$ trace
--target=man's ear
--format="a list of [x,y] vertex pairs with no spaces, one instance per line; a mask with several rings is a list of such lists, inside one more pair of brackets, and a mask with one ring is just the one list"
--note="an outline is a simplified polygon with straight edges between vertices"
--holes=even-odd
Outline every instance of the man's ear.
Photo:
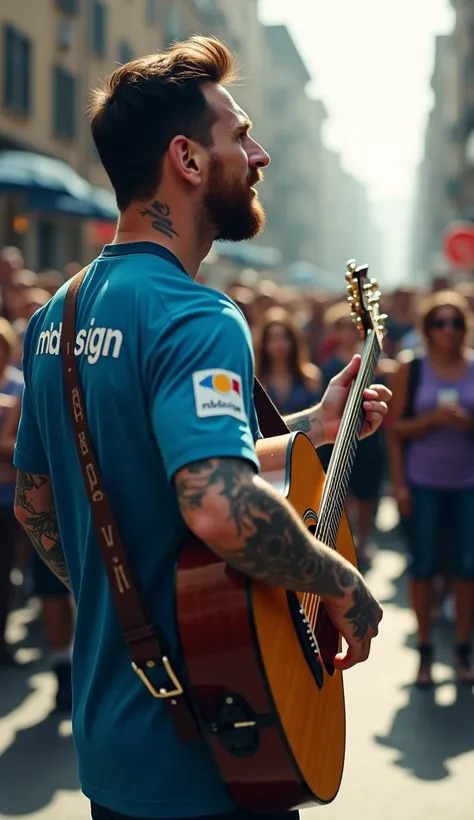
[[171,142],[168,149],[168,155],[170,164],[181,179],[194,187],[198,187],[202,183],[203,179],[205,160],[205,150],[195,142],[182,135],[177,135]]

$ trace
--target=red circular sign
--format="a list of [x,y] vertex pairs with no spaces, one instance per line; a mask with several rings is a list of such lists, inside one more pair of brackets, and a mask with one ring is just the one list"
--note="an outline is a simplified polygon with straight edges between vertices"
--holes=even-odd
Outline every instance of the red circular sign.
[[474,223],[466,222],[457,222],[451,224],[446,230],[443,237],[443,251],[446,258],[453,267],[460,268],[469,268],[474,267]]

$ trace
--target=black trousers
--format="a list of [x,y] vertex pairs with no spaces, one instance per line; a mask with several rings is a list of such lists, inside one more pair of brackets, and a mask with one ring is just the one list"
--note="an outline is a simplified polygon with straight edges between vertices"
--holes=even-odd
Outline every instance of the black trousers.
[[[259,815],[253,815],[243,812],[237,811],[235,812],[217,815],[203,816],[196,818],[192,818],[192,820],[255,820],[260,817],[260,820],[299,820],[299,812],[294,812]],[[91,814],[92,820],[142,820],[142,818],[137,818],[115,812],[91,802]],[[185,820],[184,818],[179,820]]]

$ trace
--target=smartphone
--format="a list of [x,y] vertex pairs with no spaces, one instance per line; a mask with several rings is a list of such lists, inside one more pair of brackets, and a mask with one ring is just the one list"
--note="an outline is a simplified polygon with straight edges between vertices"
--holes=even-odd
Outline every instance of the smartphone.
[[446,388],[438,391],[438,406],[455,405],[459,404],[459,392],[455,389]]

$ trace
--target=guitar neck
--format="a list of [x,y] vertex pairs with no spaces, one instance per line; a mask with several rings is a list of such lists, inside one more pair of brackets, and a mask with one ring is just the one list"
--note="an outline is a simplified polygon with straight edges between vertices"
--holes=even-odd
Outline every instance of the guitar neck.
[[372,383],[381,349],[376,334],[369,330],[363,348],[360,367],[349,394],[326,474],[326,480],[320,506],[315,536],[329,547],[335,547],[351,472],[357,448],[364,417],[362,407],[364,390]]

